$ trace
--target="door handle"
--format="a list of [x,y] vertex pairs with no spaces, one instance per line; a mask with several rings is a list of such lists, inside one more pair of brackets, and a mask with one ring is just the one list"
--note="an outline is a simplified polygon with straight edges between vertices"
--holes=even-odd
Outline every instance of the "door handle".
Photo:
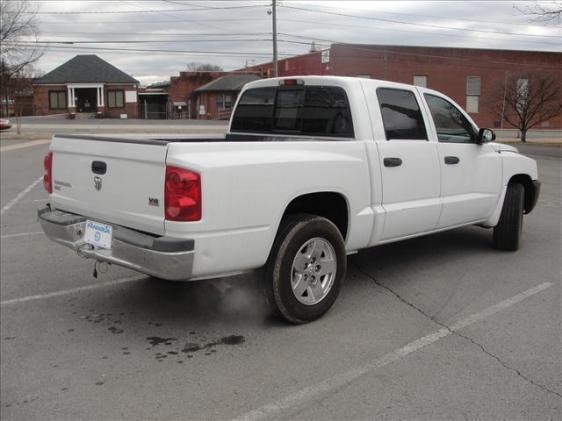
[[91,165],[91,169],[93,173],[102,175],[106,173],[107,169],[107,165],[105,162],[101,161],[93,161]]
[[394,157],[390,157],[388,158],[384,158],[383,161],[385,167],[397,167],[402,165],[402,159],[400,158]]
[[445,156],[444,160],[445,164],[451,165],[456,164],[457,164],[461,161],[460,160],[458,157],[454,156]]

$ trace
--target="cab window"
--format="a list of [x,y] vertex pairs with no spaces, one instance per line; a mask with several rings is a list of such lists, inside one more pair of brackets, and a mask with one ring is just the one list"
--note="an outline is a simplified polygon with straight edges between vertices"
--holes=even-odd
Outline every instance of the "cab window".
[[343,88],[332,86],[312,86],[273,87],[249,89],[244,92],[236,108],[231,127],[231,132],[256,132],[262,134],[286,134],[306,136],[323,137],[354,138],[354,133],[351,112],[347,96]]
[[383,123],[387,140],[427,140],[427,135],[425,126],[420,108],[413,92],[408,90],[389,88],[378,88],[377,95],[382,115]]
[[474,129],[471,124],[461,111],[447,100],[437,96],[429,94],[425,94],[424,96],[430,110],[436,129],[439,142],[460,143],[471,143],[475,142],[475,134]]

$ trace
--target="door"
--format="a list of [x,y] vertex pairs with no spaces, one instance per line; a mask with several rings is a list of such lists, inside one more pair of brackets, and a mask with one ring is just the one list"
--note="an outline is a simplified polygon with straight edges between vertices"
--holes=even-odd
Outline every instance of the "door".
[[443,228],[484,220],[488,218],[495,209],[501,190],[502,165],[500,156],[490,144],[476,144],[477,135],[475,127],[458,107],[448,98],[432,93],[425,93],[424,97],[432,117],[438,144],[439,158],[441,173],[441,193],[443,208],[438,227]]
[[382,179],[382,203],[385,219],[381,240],[385,241],[434,230],[439,218],[441,208],[440,195],[440,174],[437,147],[436,142],[429,141],[423,116],[419,104],[420,98],[415,90],[379,87],[376,92],[381,114],[385,139],[377,141]]

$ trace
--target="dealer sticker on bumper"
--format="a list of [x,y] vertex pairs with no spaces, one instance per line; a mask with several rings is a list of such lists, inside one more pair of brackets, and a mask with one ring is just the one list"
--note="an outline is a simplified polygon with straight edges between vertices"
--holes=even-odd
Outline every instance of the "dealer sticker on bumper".
[[104,224],[89,220],[87,220],[85,230],[84,241],[98,248],[111,249],[112,243],[112,226]]

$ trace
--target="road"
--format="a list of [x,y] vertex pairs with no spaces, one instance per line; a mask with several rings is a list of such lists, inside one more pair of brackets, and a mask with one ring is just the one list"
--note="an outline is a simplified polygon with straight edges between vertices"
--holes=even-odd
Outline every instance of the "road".
[[108,134],[121,134],[126,133],[137,134],[158,134],[213,133],[226,133],[228,121],[202,120],[150,120],[128,119],[81,119],[69,120],[59,116],[49,117],[23,117],[21,121],[21,135],[17,134],[16,120],[12,120],[13,127],[1,133],[2,139],[11,142],[16,140],[25,141],[32,139],[49,139],[55,134],[75,133]]
[[93,279],[93,264],[46,240],[36,221],[36,209],[47,201],[40,181],[46,144],[5,150],[1,155],[1,232],[0,415],[3,420],[216,419],[508,419],[537,420],[560,419],[562,390],[560,343],[561,301],[561,162],[558,148],[526,147],[525,152],[537,158],[544,189],[536,210],[525,218],[523,247],[516,254],[492,250],[490,231],[475,226],[367,250],[350,257],[347,281],[338,302],[322,320],[303,326],[290,326],[269,317],[260,298],[259,275],[192,283],[161,282],[115,267]]

